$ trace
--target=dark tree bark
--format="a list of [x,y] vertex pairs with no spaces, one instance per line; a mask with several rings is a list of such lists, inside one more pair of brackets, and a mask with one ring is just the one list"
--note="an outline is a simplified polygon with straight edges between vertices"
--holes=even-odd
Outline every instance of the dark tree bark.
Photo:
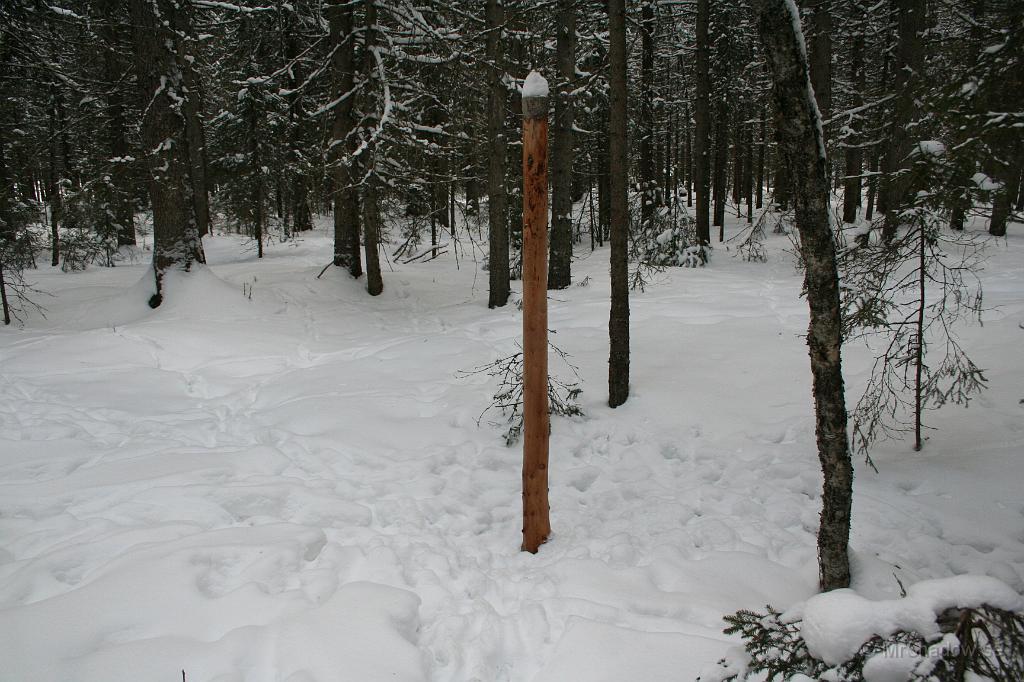
[[847,418],[841,362],[841,314],[834,237],[829,221],[829,186],[826,175],[826,160],[819,150],[821,146],[820,121],[811,92],[807,65],[798,31],[799,23],[786,0],[753,0],[759,32],[773,81],[773,94],[784,151],[793,178],[796,221],[805,268],[805,283],[810,314],[808,341],[813,381],[818,452],[824,476],[823,504],[818,539],[820,587],[825,590],[847,587],[851,579],[848,554],[853,474],[847,435]]
[[597,155],[598,165],[598,176],[597,180],[598,190],[598,245],[603,246],[609,235],[611,220],[610,185],[610,176],[609,172],[610,164],[608,125],[608,111],[602,111],[601,130],[599,134]]
[[[15,238],[16,231],[10,212],[10,204],[15,195],[14,188],[6,157],[4,136],[0,135],[0,246],[5,246],[5,242]],[[12,319],[10,306],[7,294],[4,273],[6,266],[3,257],[4,250],[0,250],[0,307],[5,325],[10,325]],[[9,56],[5,50],[0,52],[0,77],[6,76],[4,64],[8,62]]]
[[810,52],[809,56],[811,81],[817,105],[822,119],[826,120],[831,117],[832,91],[832,42],[831,38],[832,22],[830,7],[831,0],[815,0],[812,6]]
[[876,201],[881,193],[878,192],[879,180],[879,171],[881,152],[876,151],[872,154],[869,169],[868,187],[865,205],[865,220],[870,222],[873,219]]
[[510,292],[508,213],[506,182],[506,158],[507,150],[505,122],[506,89],[503,81],[504,73],[504,50],[502,38],[503,26],[505,19],[503,6],[499,0],[487,0],[486,6],[487,34],[486,52],[488,64],[488,139],[489,143],[488,174],[489,260],[489,309],[506,305]]
[[732,180],[731,191],[732,199],[739,218],[740,213],[739,205],[743,195],[742,190],[744,173],[743,166],[743,124],[740,120],[735,123],[736,128],[733,132],[732,136],[734,141],[731,146],[732,154]]
[[913,143],[908,127],[916,112],[915,97],[923,75],[924,61],[923,32],[925,28],[926,10],[926,0],[898,0],[898,36],[896,62],[894,69],[893,90],[897,96],[890,128],[890,139],[887,148],[883,189],[885,196],[883,239],[887,242],[894,238],[900,221],[899,213],[908,205],[909,179],[909,156]]
[[250,94],[250,100],[246,112],[248,119],[248,147],[250,163],[250,172],[252,187],[252,233],[257,245],[257,258],[262,259],[264,254],[263,249],[265,219],[265,194],[263,185],[261,149],[260,140],[261,132],[259,124],[261,116],[255,97]]
[[724,241],[724,222],[726,198],[727,194],[726,183],[728,164],[729,134],[728,128],[729,114],[728,106],[724,99],[720,99],[716,105],[715,124],[715,145],[713,183],[714,204],[713,217],[713,224],[719,227],[719,242]]
[[380,213],[380,199],[374,180],[369,180],[364,187],[364,194],[362,202],[363,214],[364,247],[366,260],[367,290],[371,296],[377,296],[383,292],[383,283],[379,257],[379,239],[382,223]]
[[[1012,212],[1015,192],[1011,188],[1011,183],[1004,181],[1000,190],[994,192],[992,208],[989,225],[989,234],[998,237],[1006,236],[1008,220]],[[1014,176],[1019,175],[1019,168],[1015,168],[1006,175]]]
[[696,222],[697,238],[701,245],[710,245],[710,207],[711,113],[710,96],[711,92],[710,55],[711,46],[709,34],[710,14],[709,0],[697,0],[696,37],[696,86],[694,107],[695,129],[693,144],[694,178],[696,197]]
[[775,167],[773,196],[776,204],[781,211],[787,211],[791,202],[793,189],[793,182],[790,173],[789,165],[785,162],[784,151],[784,144],[782,132],[776,119],[776,134],[777,148],[775,156]]
[[105,44],[103,56],[104,74],[108,83],[106,96],[107,116],[105,123],[108,147],[113,161],[111,168],[111,183],[114,193],[111,199],[111,222],[116,235],[118,246],[136,245],[132,199],[132,173],[128,159],[131,154],[126,117],[127,103],[120,83],[125,65],[119,51],[122,45],[121,30],[120,3],[115,0],[103,0],[104,21],[97,28]]
[[1017,211],[1024,211],[1024,163],[1018,163],[1022,173],[1018,173],[1017,183],[1017,187],[1015,207]]
[[288,190],[288,205],[285,211],[291,215],[294,233],[312,230],[312,217],[310,209],[310,182],[306,174],[298,167],[303,154],[302,130],[305,116],[302,93],[297,87],[302,81],[302,63],[297,59],[301,51],[295,35],[297,28],[293,22],[289,21],[283,26],[284,55],[294,66],[288,70],[287,80],[289,93],[286,98],[288,105],[288,140],[287,161],[290,167],[290,180]]
[[654,61],[655,8],[653,0],[644,0],[641,7],[640,35],[641,51],[638,129],[639,145],[638,171],[641,197],[641,234],[650,234],[656,207],[654,171]]
[[625,7],[625,0],[608,0],[609,28],[609,78],[610,100],[609,123],[609,155],[611,234],[611,305],[609,323],[610,354],[609,359],[609,406],[613,408],[620,406],[627,400],[629,391],[629,317],[627,243],[628,239],[628,214],[627,193],[628,171],[627,134],[627,69]]
[[[854,223],[861,204],[862,183],[863,151],[861,145],[862,137],[855,132],[845,139],[845,168],[843,214],[843,223]],[[860,106],[863,102],[863,96],[866,86],[864,63],[866,8],[863,2],[855,2],[854,10],[858,13],[856,19],[857,23],[851,40],[850,57],[850,81],[852,85],[851,102],[852,107]]]
[[[362,195],[364,251],[366,261],[367,291],[372,297],[381,294],[383,290],[383,283],[379,255],[379,240],[383,225],[380,210],[381,200],[379,186],[382,182],[375,168],[378,151],[373,144],[362,152],[367,167]],[[366,83],[372,83],[376,72],[374,59],[370,56],[377,41],[377,11],[376,0],[364,0],[365,7],[364,28],[365,39],[364,78]],[[375,114],[365,118],[365,125],[375,127],[384,124]]]
[[756,208],[760,209],[763,208],[763,202],[765,175],[765,161],[767,144],[766,133],[766,121],[767,115],[766,111],[763,107],[761,110],[759,123],[760,133],[760,140],[758,150],[758,166],[756,184]]
[[60,135],[64,125],[63,118],[63,111],[60,101],[60,96],[55,85],[51,85],[50,92],[48,157],[46,192],[50,210],[51,254],[51,266],[56,267],[60,261],[60,239],[59,230],[64,220],[63,202],[61,188],[64,176],[65,162],[59,143]]
[[6,288],[6,284],[4,280],[4,263],[0,259],[0,306],[2,309],[3,320],[5,325],[10,325],[12,320],[11,316],[10,305],[8,299]]
[[572,92],[575,86],[575,35],[576,17],[575,0],[559,0],[558,7],[559,16],[556,46],[559,79],[558,77],[551,150],[552,200],[551,236],[547,283],[548,289],[564,289],[571,284],[572,234],[572,170],[574,159],[574,137],[573,133],[574,111]]
[[[6,158],[4,137],[0,135],[0,245],[16,237],[16,230],[10,215],[10,203],[14,196],[14,189]],[[4,272],[6,265],[3,259],[3,251],[0,249],[0,307],[2,311],[4,324],[8,326],[11,322],[11,312],[6,289],[6,283],[4,279]],[[0,65],[7,60],[8,55],[0,52]],[[2,70],[4,66],[0,66],[0,75],[4,75]]]
[[173,0],[130,0],[135,65],[143,117],[141,125],[143,149],[147,150],[148,187],[152,207],[154,248],[153,263],[156,291],[149,304],[154,308],[162,302],[164,275],[171,268],[190,269],[196,263],[205,262],[194,206],[190,164],[188,127],[182,99],[187,100],[182,67],[184,55],[181,26],[188,19],[179,16],[180,4]]
[[754,161],[753,154],[753,123],[746,123],[745,128],[743,175],[742,179],[747,207],[747,223],[753,223],[753,196],[754,192],[753,183],[753,165]]
[[685,172],[685,183],[687,199],[687,207],[693,207],[694,198],[693,193],[694,163],[693,159],[694,153],[692,129],[690,124],[691,120],[688,102],[684,102],[684,110],[683,115],[685,122],[684,161],[682,165]]
[[182,112],[185,119],[188,144],[189,170],[192,187],[192,198],[193,208],[200,237],[207,235],[211,227],[205,132],[203,120],[201,85],[194,67],[198,43],[193,34],[190,14],[192,5],[178,2],[174,14],[172,24],[179,36],[180,66],[183,89],[187,94],[182,105]]
[[332,64],[335,97],[338,101],[334,108],[330,152],[334,197],[334,265],[347,268],[352,277],[357,278],[362,275],[359,234],[361,218],[359,197],[357,161],[350,156],[356,145],[354,130],[357,124],[354,117],[356,64],[354,10],[352,4],[344,0],[334,0],[327,8],[330,27],[330,40],[335,49]]

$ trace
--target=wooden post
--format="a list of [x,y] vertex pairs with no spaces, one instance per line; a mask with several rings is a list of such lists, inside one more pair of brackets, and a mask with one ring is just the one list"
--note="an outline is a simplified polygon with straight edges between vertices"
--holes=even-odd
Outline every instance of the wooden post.
[[547,255],[548,181],[548,86],[544,78],[534,71],[526,79],[523,89],[523,174],[524,180],[523,205],[523,347],[524,357],[523,388],[524,439],[523,470],[523,550],[534,554],[550,535],[548,491],[549,421],[547,389],[548,376],[547,357]]

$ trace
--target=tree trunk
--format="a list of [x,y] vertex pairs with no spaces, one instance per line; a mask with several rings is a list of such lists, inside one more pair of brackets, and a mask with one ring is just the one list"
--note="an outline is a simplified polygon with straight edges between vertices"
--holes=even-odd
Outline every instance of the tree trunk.
[[334,200],[334,265],[347,268],[352,277],[357,278],[362,274],[359,233],[361,218],[358,183],[358,162],[349,156],[356,146],[354,110],[355,96],[354,91],[356,69],[354,11],[352,4],[344,0],[334,0],[327,8],[330,27],[330,43],[335,49],[332,64],[335,99],[342,98],[335,106],[329,155],[332,165]]
[[292,217],[293,232],[309,231],[313,229],[310,207],[310,185],[308,177],[301,165],[303,150],[302,134],[305,117],[302,94],[297,87],[302,81],[301,63],[297,59],[300,53],[294,22],[289,22],[283,26],[286,59],[296,64],[289,70],[287,83],[290,93],[286,98],[288,105],[288,141],[287,160],[290,175],[288,203],[286,210]]
[[112,158],[111,175],[112,196],[110,212],[118,246],[128,246],[136,244],[132,198],[133,194],[131,166],[129,161],[130,151],[126,113],[127,104],[124,100],[124,93],[118,84],[122,76],[123,65],[120,51],[121,43],[119,31],[122,21],[119,10],[120,4],[114,0],[104,0],[104,22],[97,27],[105,44],[103,58],[105,78],[108,82],[106,130],[108,146]]
[[6,285],[4,278],[4,262],[0,259],[0,306],[2,306],[3,321],[5,325],[10,325],[12,321],[10,307],[7,294]]
[[[378,150],[372,144],[362,152],[363,162],[366,166],[362,200],[363,218],[364,253],[366,262],[367,290],[371,296],[377,296],[383,292],[383,283],[379,255],[379,241],[383,226],[380,210],[381,197],[379,187],[384,183],[377,174],[376,165]],[[376,70],[372,52],[376,42],[377,11],[376,0],[364,0],[365,8],[364,78],[366,82],[372,84]],[[377,119],[375,115],[366,117],[367,125],[383,125],[383,121]]]
[[257,107],[256,99],[250,87],[250,100],[247,108],[248,120],[248,145],[249,149],[250,165],[252,214],[253,218],[252,229],[253,236],[257,244],[257,258],[262,259],[264,254],[263,249],[265,216],[265,203],[263,186],[261,150],[259,142],[260,136],[259,121],[260,113]]
[[820,121],[812,94],[799,28],[799,22],[787,0],[754,0],[759,32],[773,80],[773,93],[782,145],[793,180],[796,221],[805,268],[805,285],[810,313],[808,342],[813,380],[818,453],[824,476],[823,504],[818,539],[820,587],[825,590],[847,587],[850,582],[848,548],[852,494],[852,468],[847,435],[847,418],[841,362],[842,325],[834,238],[829,219],[829,186],[826,175],[826,160],[821,153]]
[[629,316],[627,251],[628,245],[628,203],[627,190],[628,174],[627,129],[627,69],[625,7],[625,0],[608,0],[610,54],[609,59],[609,80],[610,100],[609,123],[609,148],[611,256],[611,305],[609,323],[610,354],[609,359],[609,406],[613,408],[620,406],[627,400],[629,391]]
[[[855,223],[861,204],[862,182],[863,150],[861,146],[862,136],[855,131],[846,138],[843,216],[843,223]],[[866,86],[864,62],[866,7],[859,1],[854,5],[857,12],[855,32],[851,42],[850,67],[850,82],[852,86],[851,106],[855,108],[863,103],[863,95]]]
[[1005,183],[1002,189],[994,193],[992,209],[990,217],[989,230],[989,234],[993,236],[1000,237],[1006,236],[1008,220],[1012,209],[1012,199],[1010,191]]
[[640,35],[641,43],[641,51],[638,129],[639,145],[638,171],[640,186],[641,214],[641,235],[651,235],[656,206],[655,201],[654,159],[653,147],[654,143],[654,55],[655,9],[653,0],[644,0],[641,7]]
[[766,121],[767,115],[766,111],[763,107],[761,110],[759,123],[760,133],[760,139],[758,151],[758,167],[756,185],[756,208],[760,209],[763,208],[763,202],[765,175],[765,161],[767,144],[766,133]]
[[900,212],[908,205],[909,177],[909,155],[914,143],[908,128],[917,109],[915,98],[923,76],[924,52],[922,33],[925,28],[926,0],[898,0],[898,42],[893,87],[896,97],[893,119],[890,128],[890,138],[887,149],[884,184],[885,197],[883,238],[887,243],[894,238],[900,221]]
[[688,103],[684,101],[683,117],[685,122],[685,136],[683,152],[685,157],[682,166],[685,173],[685,189],[687,197],[687,206],[692,208],[694,199],[692,190],[694,172],[693,157],[694,151],[692,141],[692,133],[690,112]]
[[196,56],[193,52],[199,43],[193,35],[190,16],[191,5],[177,2],[171,25],[177,31],[179,39],[180,67],[181,79],[187,94],[184,98],[182,112],[185,119],[188,150],[190,180],[192,185],[192,205],[200,238],[208,234],[211,226],[209,198],[206,146],[202,108],[201,85],[194,67]]
[[61,153],[59,142],[60,134],[63,127],[62,109],[59,105],[59,94],[55,85],[51,85],[50,92],[48,157],[46,197],[50,206],[51,260],[51,267],[56,267],[60,261],[60,239],[59,230],[64,221],[64,211],[62,195],[62,188],[65,166],[65,161]]
[[558,0],[559,17],[556,47],[559,77],[557,83],[552,141],[552,209],[550,255],[547,285],[549,289],[565,289],[571,282],[572,234],[572,170],[574,159],[574,139],[573,130],[574,114],[572,93],[575,82],[575,35],[576,17],[575,0]]
[[[10,204],[14,197],[14,189],[6,158],[4,137],[0,135],[0,246],[6,246],[5,242],[12,240],[16,237],[16,229],[10,214]],[[3,316],[4,324],[8,326],[11,322],[11,315],[4,276],[5,262],[3,258],[3,250],[0,250],[0,306]],[[10,57],[5,53],[0,51],[0,65]],[[6,75],[1,70],[0,75]]]
[[1021,171],[1018,175],[1017,182],[1017,187],[1015,207],[1017,211],[1024,211],[1024,163],[1017,163]]
[[716,107],[715,136],[715,152],[713,181],[714,199],[713,224],[719,227],[719,242],[724,241],[724,221],[727,190],[726,185],[728,158],[729,130],[728,132],[729,110],[724,99],[720,99]]
[[610,195],[610,178],[609,174],[610,162],[609,147],[608,142],[609,138],[607,128],[608,112],[604,111],[602,129],[598,142],[598,219],[598,245],[603,247],[609,233],[611,220]]
[[153,216],[155,294],[150,300],[151,307],[157,307],[162,302],[164,275],[171,267],[189,271],[193,264],[205,262],[193,201],[193,190],[190,172],[189,139],[185,114],[176,100],[183,88],[181,33],[171,27],[180,27],[185,19],[178,16],[179,4],[173,0],[130,0],[135,62],[141,107],[144,113],[141,125],[142,146],[147,152],[148,184]]
[[504,50],[502,35],[505,18],[503,4],[498,0],[487,0],[486,7],[487,28],[486,53],[489,65],[488,102],[488,140],[489,146],[488,171],[489,263],[489,309],[506,305],[510,292],[508,213],[506,186],[506,141],[505,118],[506,90],[504,82]]
[[868,188],[865,206],[865,220],[869,222],[872,221],[876,203],[876,197],[881,194],[878,190],[879,182],[879,169],[881,152],[875,151],[871,157],[871,162],[869,168]]
[[367,291],[372,296],[380,295],[383,290],[383,283],[379,257],[379,239],[382,223],[380,213],[380,197],[375,185],[377,181],[370,179],[364,184],[364,195],[361,202],[363,213],[364,246],[366,263],[367,283]]
[[753,185],[753,124],[748,122],[745,126],[745,140],[744,145],[745,151],[743,169],[744,167],[743,179],[742,179],[747,207],[747,220],[748,224],[753,223],[753,196],[754,192]]
[[696,224],[697,238],[702,246],[710,245],[710,202],[709,198],[711,150],[711,111],[710,96],[711,92],[710,59],[711,45],[709,35],[710,11],[709,0],[697,0],[696,37],[696,87],[694,107],[695,123],[695,132],[693,144],[694,174],[696,198]]
[[[815,98],[822,120],[831,118],[832,88],[832,42],[831,38],[832,22],[830,7],[831,0],[814,0],[811,19],[812,33],[809,48],[810,76]],[[823,127],[823,134],[827,145],[827,132]]]
[[731,194],[737,217],[740,217],[740,203],[742,198],[743,167],[743,123],[740,121],[735,122],[736,128],[733,132],[733,142],[731,146],[732,154],[732,179]]

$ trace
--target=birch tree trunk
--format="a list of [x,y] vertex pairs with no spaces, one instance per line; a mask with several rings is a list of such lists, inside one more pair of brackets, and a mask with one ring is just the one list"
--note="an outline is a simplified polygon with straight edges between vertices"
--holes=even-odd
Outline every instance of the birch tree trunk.
[[753,0],[759,32],[773,81],[773,94],[782,146],[792,182],[796,226],[800,235],[800,247],[805,266],[805,283],[810,314],[810,324],[807,339],[812,370],[818,452],[824,478],[823,504],[818,537],[820,587],[825,590],[847,587],[851,580],[848,554],[853,474],[847,435],[847,418],[841,362],[841,315],[834,237],[829,220],[829,189],[820,120],[810,85],[807,62],[794,5],[790,0]]

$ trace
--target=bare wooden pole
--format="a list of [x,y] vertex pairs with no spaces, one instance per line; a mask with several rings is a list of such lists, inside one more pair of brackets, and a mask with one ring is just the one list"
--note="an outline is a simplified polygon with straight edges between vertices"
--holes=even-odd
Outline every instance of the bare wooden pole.
[[537,72],[531,72],[523,87],[523,166],[524,188],[522,261],[523,265],[523,350],[524,354],[523,393],[524,434],[523,485],[523,550],[535,554],[550,534],[548,490],[549,422],[547,387],[548,376],[547,355],[547,255],[548,181],[548,89],[546,81]]

